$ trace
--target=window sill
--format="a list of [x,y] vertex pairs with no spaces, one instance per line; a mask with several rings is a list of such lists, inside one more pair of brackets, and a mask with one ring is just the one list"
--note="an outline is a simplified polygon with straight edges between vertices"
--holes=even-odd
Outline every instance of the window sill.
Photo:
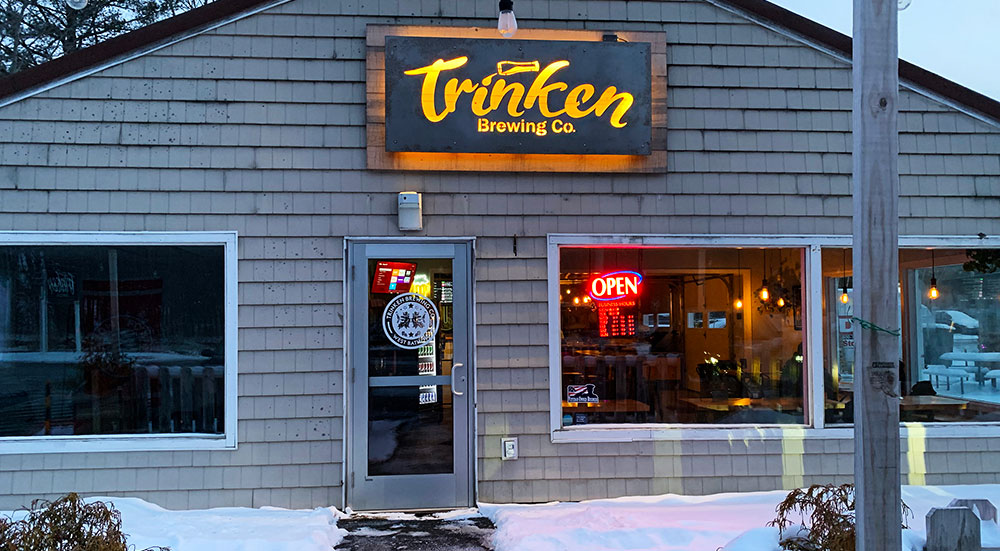
[[236,450],[237,446],[235,436],[211,436],[196,434],[172,434],[168,435],[117,435],[0,437],[0,455],[46,453],[124,452],[224,450]]
[[[645,426],[623,425],[607,425],[597,428],[592,426],[582,427],[569,427],[552,431],[551,436],[552,443],[622,443],[648,441],[736,440],[771,440],[778,441],[786,439],[850,440],[854,438],[853,427],[841,426],[819,429],[801,425],[734,426],[657,425]],[[900,438],[1000,438],[1000,423],[906,423],[900,425]]]

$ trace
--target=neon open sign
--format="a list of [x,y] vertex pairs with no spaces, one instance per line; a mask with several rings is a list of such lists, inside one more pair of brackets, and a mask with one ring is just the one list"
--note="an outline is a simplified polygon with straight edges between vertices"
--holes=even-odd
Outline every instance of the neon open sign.
[[601,275],[591,280],[589,287],[589,296],[596,301],[614,301],[637,296],[642,279],[642,275],[633,271],[616,271]]

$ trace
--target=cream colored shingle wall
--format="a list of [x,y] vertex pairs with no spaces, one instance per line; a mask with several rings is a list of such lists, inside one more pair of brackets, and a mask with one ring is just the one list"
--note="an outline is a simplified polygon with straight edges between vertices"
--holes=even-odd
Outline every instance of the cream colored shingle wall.
[[[449,0],[344,2],[297,0],[0,108],[0,230],[235,230],[239,232],[239,451],[0,455],[0,509],[21,506],[35,497],[74,490],[97,494],[136,495],[175,508],[217,505],[342,506],[343,401],[343,235],[396,235],[395,193],[411,189],[424,193],[425,236],[477,236],[476,295],[479,402],[479,498],[485,501],[576,499],[667,491],[691,493],[770,489],[811,482],[847,480],[853,468],[850,440],[649,442],[624,444],[552,444],[549,439],[545,237],[547,233],[656,233],[842,234],[850,231],[850,68],[843,61],[700,0],[666,2],[534,1],[517,5],[521,26],[665,31],[668,38],[668,173],[657,175],[383,173],[365,171],[364,40],[366,24],[494,25],[493,3]],[[1000,234],[1000,134],[997,127],[907,90],[900,97],[901,234]],[[997,482],[1000,442],[983,439],[928,440],[925,461],[928,483]],[[520,436],[520,461],[499,462],[499,436]]]

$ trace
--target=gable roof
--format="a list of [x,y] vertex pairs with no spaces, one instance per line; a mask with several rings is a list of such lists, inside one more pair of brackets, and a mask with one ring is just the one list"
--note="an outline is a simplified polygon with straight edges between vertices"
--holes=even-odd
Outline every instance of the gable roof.
[[[0,100],[31,90],[101,65],[122,56],[156,46],[180,35],[190,34],[276,1],[272,0],[216,0],[203,6],[39,65],[0,79]],[[722,3],[788,30],[847,58],[852,58],[852,39],[841,33],[765,0],[716,0]],[[899,59],[899,79],[1000,122],[1000,102],[904,60]]]

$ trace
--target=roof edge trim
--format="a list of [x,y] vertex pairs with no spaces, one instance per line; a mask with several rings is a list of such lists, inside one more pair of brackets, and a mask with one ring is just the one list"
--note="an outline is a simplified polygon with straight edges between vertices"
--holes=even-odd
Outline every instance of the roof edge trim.
[[0,79],[0,108],[46,90],[78,79],[203,33],[285,3],[292,0],[216,0],[205,5],[44,63],[18,72]]
[[[765,0],[704,0],[710,3],[765,26],[773,26],[775,30],[783,30],[794,37],[822,50],[851,62],[853,58],[853,39],[847,35]],[[898,64],[900,81],[914,90],[994,125],[1000,126],[1000,102],[983,94],[905,60],[900,57]]]

